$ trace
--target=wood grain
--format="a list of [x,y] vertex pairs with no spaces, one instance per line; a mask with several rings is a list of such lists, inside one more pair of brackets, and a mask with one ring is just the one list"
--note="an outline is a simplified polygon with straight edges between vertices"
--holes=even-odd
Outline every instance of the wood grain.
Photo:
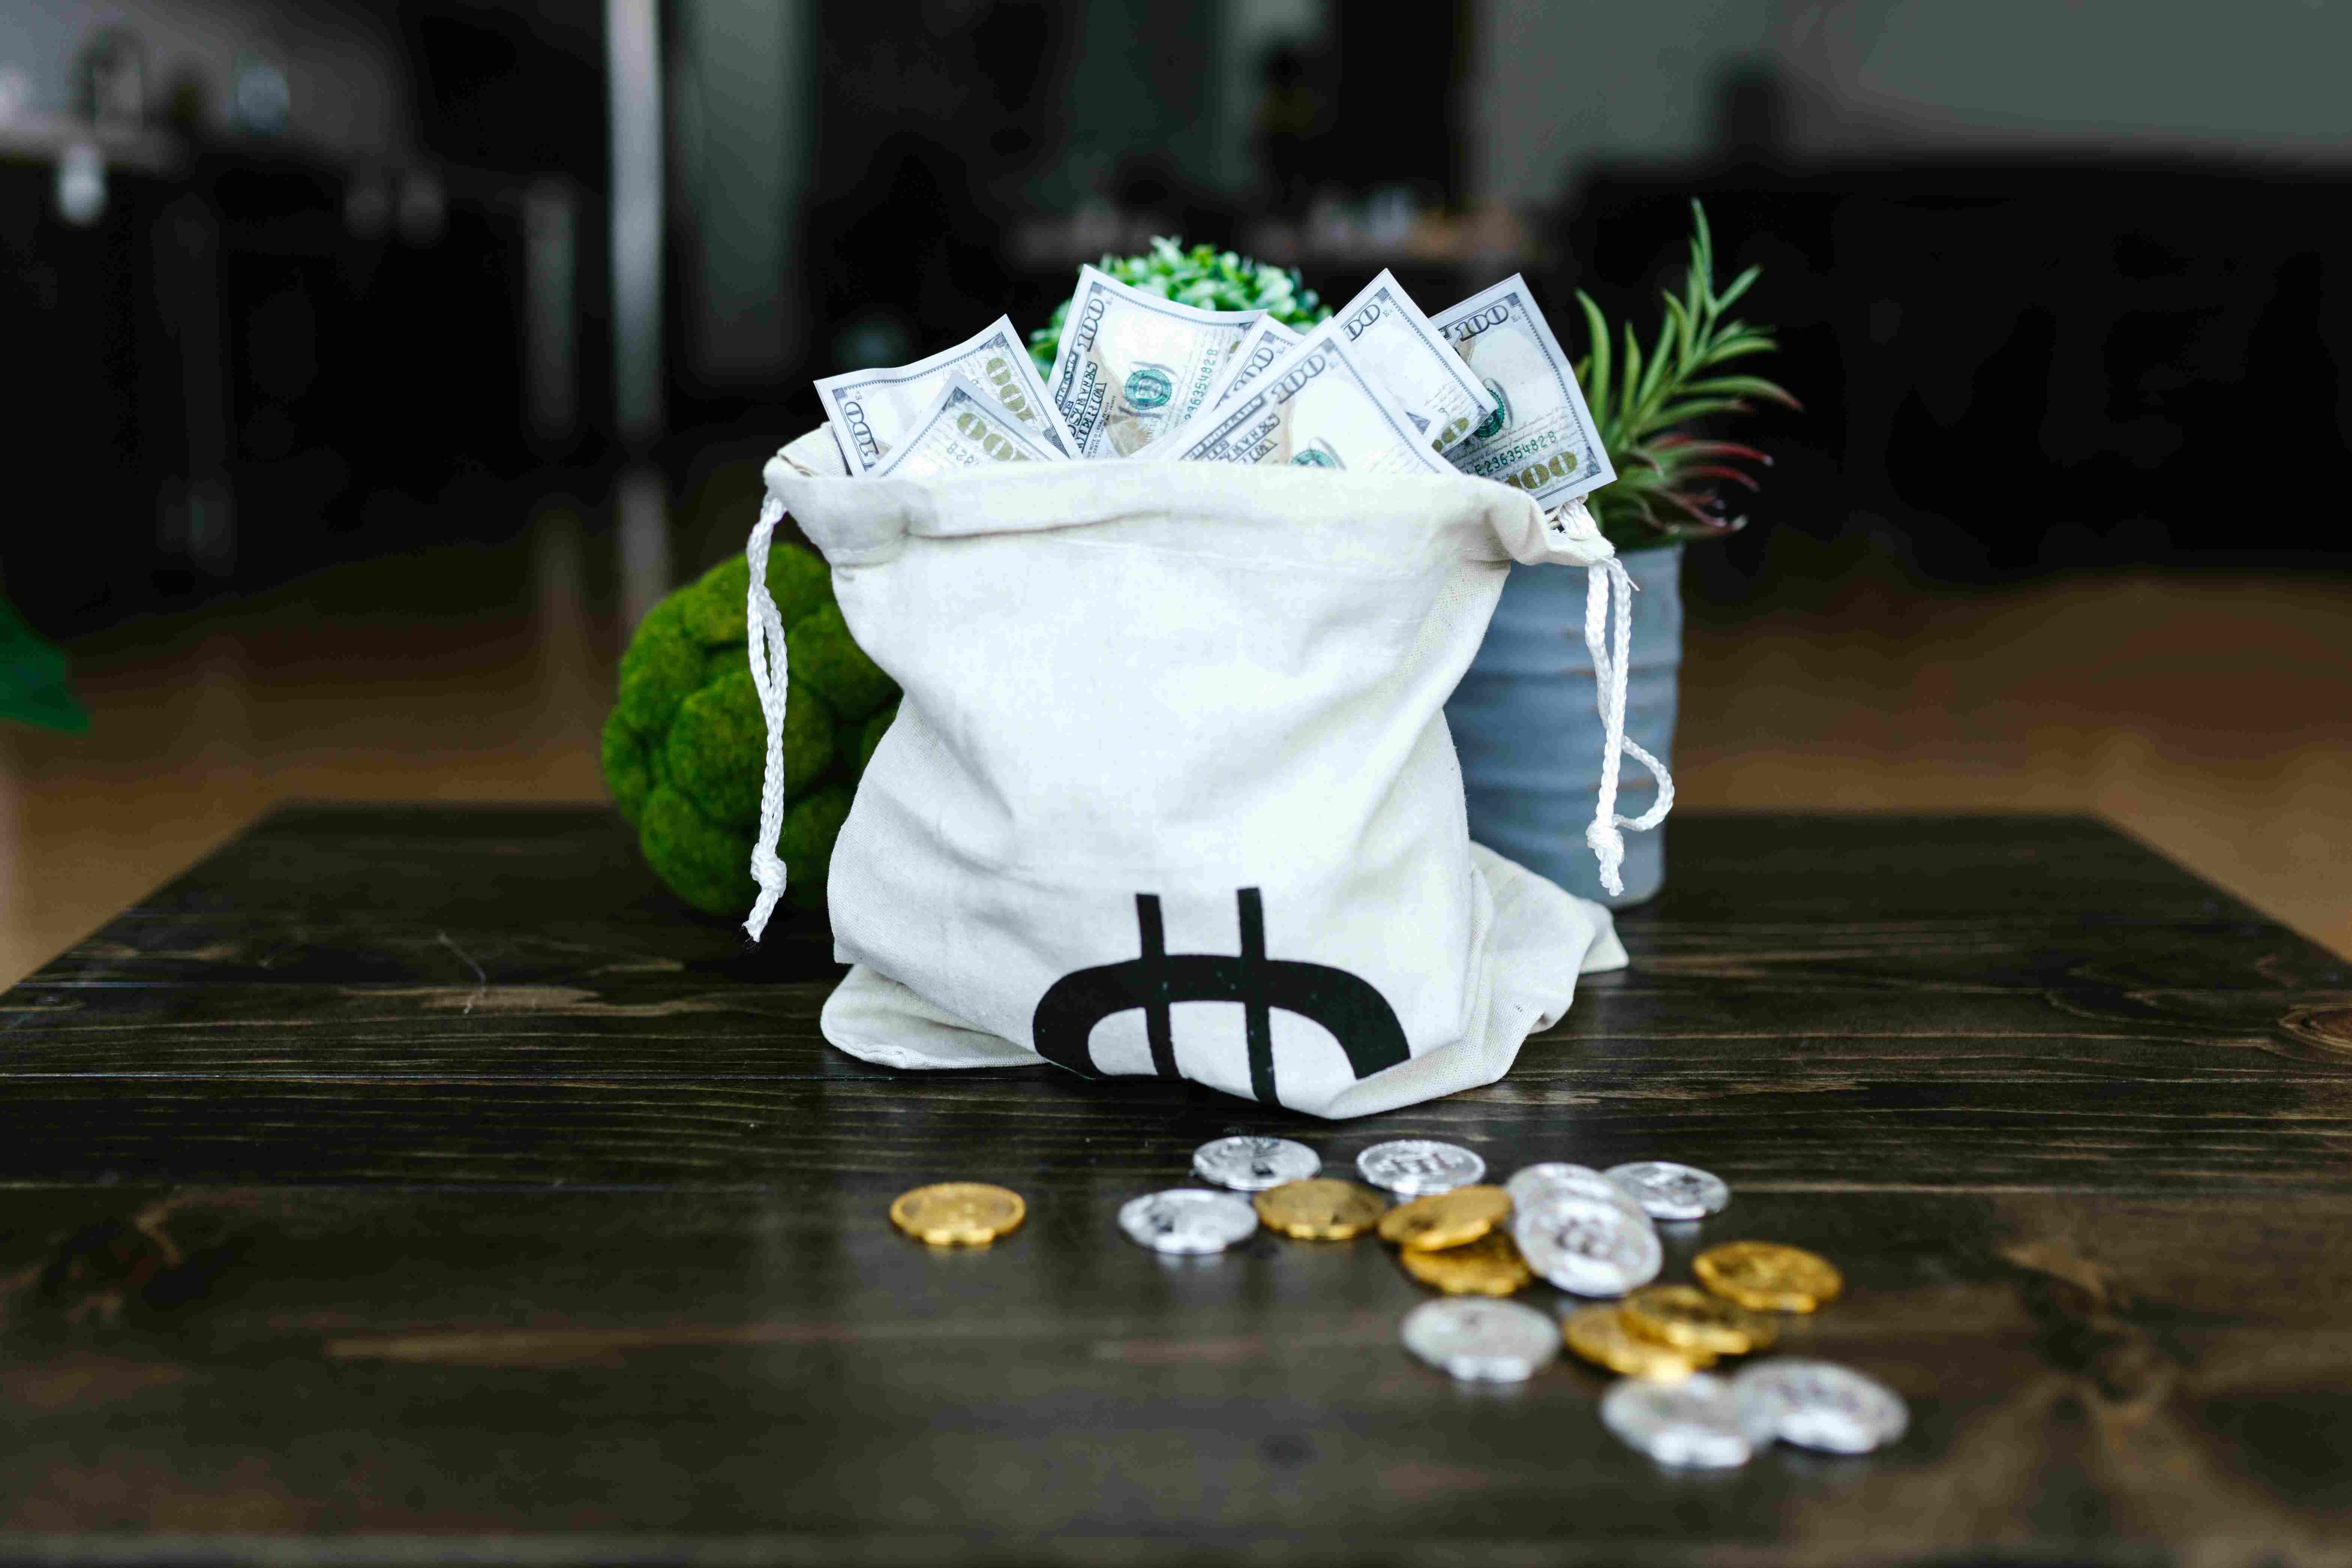
[[[2102,827],[2067,818],[1677,817],[1668,894],[1621,921],[1633,968],[1593,979],[1503,1083],[1436,1104],[1335,1126],[1157,1081],[1086,1082],[1052,1069],[902,1076],[824,1047],[814,1016],[835,973],[821,923],[801,922],[759,949],[664,900],[601,812],[303,807],[283,812],[1,998],[0,1558],[160,1560],[1153,1563],[1229,1557],[1324,1563],[2352,1562],[2352,1047],[2330,1031],[2352,1005],[2348,967]],[[1514,1391],[1459,1388],[1402,1355],[1395,1322],[1423,1295],[1377,1245],[1254,1240],[1216,1260],[1164,1260],[1120,1239],[1111,1216],[1136,1192],[1184,1182],[1190,1149],[1221,1131],[1265,1127],[1306,1139],[1336,1163],[1379,1138],[1423,1132],[1472,1143],[1502,1171],[1538,1159],[1686,1158],[1732,1182],[1732,1208],[1668,1239],[1670,1279],[1700,1246],[1751,1235],[1816,1248],[1846,1270],[1848,1295],[1785,1341],[1885,1377],[1913,1404],[1914,1432],[1894,1451],[1853,1460],[1777,1449],[1732,1476],[1677,1475],[1616,1446],[1594,1417],[1601,1376],[1566,1363]],[[903,1187],[950,1175],[1003,1181],[1029,1196],[1030,1223],[985,1252],[934,1254],[892,1232],[883,1209]]]

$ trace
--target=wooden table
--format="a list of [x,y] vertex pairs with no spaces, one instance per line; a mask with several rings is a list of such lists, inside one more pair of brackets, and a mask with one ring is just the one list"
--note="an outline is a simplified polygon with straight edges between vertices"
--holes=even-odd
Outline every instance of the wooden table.
[[[833,973],[821,921],[775,931],[761,950],[662,896],[610,817],[590,810],[302,808],[281,812],[0,999],[5,1030],[0,1557],[57,1560],[1151,1563],[1224,1556],[1318,1563],[2352,1562],[2352,973],[2104,826],[2060,817],[1677,816],[1666,896],[1621,921],[1633,969],[1595,979],[1503,1083],[1433,1105],[1335,1126],[1148,1080],[1090,1083],[1052,1069],[913,1077],[862,1065],[823,1046],[814,1021]],[[1775,1448],[1737,1473],[1674,1473],[1617,1445],[1595,1418],[1602,1375],[1566,1362],[1519,1388],[1457,1386],[1400,1351],[1397,1322],[1422,1298],[1381,1245],[1252,1240],[1216,1260],[1163,1260],[1118,1235],[1118,1203],[1184,1178],[1196,1143],[1245,1127],[1300,1136],[1338,1164],[1377,1138],[1427,1132],[1477,1147],[1493,1166],[1675,1156],[1724,1174],[1733,1207],[1668,1247],[1672,1279],[1698,1245],[1745,1236],[1793,1241],[1844,1266],[1848,1297],[1788,1331],[1788,1348],[1851,1362],[1901,1389],[1915,1424],[1897,1448],[1855,1459]],[[930,1252],[894,1233],[884,1211],[898,1190],[946,1176],[999,1180],[1029,1195],[1028,1226],[985,1252]]]

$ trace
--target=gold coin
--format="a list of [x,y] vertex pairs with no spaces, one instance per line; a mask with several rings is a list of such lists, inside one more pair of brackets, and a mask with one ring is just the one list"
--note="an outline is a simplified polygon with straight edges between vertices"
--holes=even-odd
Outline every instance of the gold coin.
[[1842,1292],[1843,1279],[1836,1268],[1817,1255],[1796,1247],[1770,1242],[1741,1241],[1719,1245],[1699,1254],[1693,1261],[1693,1273],[1706,1289],[1749,1310],[1810,1312],[1835,1299]]
[[1404,1269],[1415,1279],[1450,1295],[1509,1296],[1528,1284],[1534,1276],[1511,1239],[1499,1232],[1494,1232],[1462,1246],[1435,1250],[1404,1247],[1399,1256]]
[[890,1206],[891,1221],[905,1233],[933,1247],[985,1245],[1018,1227],[1025,1216],[1025,1203],[1016,1192],[989,1184],[955,1182],[923,1186],[901,1194]]
[[1413,1199],[1388,1211],[1379,1222],[1381,1238],[1410,1249],[1434,1250],[1457,1247],[1489,1234],[1511,1211],[1511,1200],[1504,1188],[1489,1185],[1468,1185]]
[[1621,1374],[1658,1382],[1678,1381],[1694,1371],[1711,1365],[1717,1359],[1713,1353],[1698,1349],[1680,1349],[1636,1335],[1626,1325],[1618,1308],[1611,1303],[1588,1307],[1570,1315],[1562,1327],[1568,1346],[1581,1357]]
[[1379,1198],[1366,1189],[1349,1182],[1329,1178],[1311,1178],[1285,1184],[1255,1194],[1252,1201],[1263,1223],[1285,1235],[1302,1239],[1352,1239],[1376,1225],[1384,1207]]
[[1731,1302],[1688,1285],[1655,1285],[1627,1296],[1618,1307],[1626,1326],[1635,1334],[1680,1350],[1699,1350],[1716,1355],[1742,1354],[1769,1346],[1777,1336],[1776,1324]]

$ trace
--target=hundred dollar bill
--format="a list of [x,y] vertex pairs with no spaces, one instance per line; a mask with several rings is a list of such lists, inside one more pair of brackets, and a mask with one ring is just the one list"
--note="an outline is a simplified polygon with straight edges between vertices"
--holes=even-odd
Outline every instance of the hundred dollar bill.
[[1360,356],[1423,433],[1433,449],[1443,452],[1462,441],[1496,411],[1496,400],[1448,346],[1445,339],[1385,269],[1331,319],[1358,349]]
[[1304,331],[1292,331],[1269,315],[1265,315],[1242,338],[1242,345],[1233,351],[1233,358],[1225,366],[1225,376],[1209,395],[1209,406],[1216,406],[1258,378],[1258,374],[1300,343]]
[[1527,489],[1543,507],[1554,508],[1615,480],[1616,476],[1601,447],[1589,409],[1568,359],[1520,276],[1515,275],[1439,314],[1434,322],[1499,406],[1447,458],[1463,471]]
[[818,380],[814,384],[852,474],[870,474],[898,446],[929,409],[950,377],[961,377],[997,402],[1002,410],[1042,443],[1074,456],[1077,446],[1045,395],[1019,333],[1006,316],[963,342],[907,366],[856,371]]
[[953,377],[870,477],[923,479],[968,468],[1015,463],[1067,462],[1070,458],[1031,437],[993,401],[959,376]]
[[1262,311],[1218,311],[1186,306],[1125,285],[1091,267],[1085,267],[1068,309],[1048,385],[1053,403],[1074,435],[1076,455],[1087,458],[1131,456],[1164,432],[1172,431],[1204,407],[1227,361]]
[[1325,467],[1372,473],[1426,473],[1451,475],[1454,470],[1431,449],[1407,413],[1376,378],[1334,320],[1318,327],[1228,403],[1203,412],[1164,445],[1169,460]]
[[[1301,341],[1302,334],[1263,314],[1244,337],[1211,392],[1207,406],[1213,408],[1221,405]],[[1140,459],[1157,460],[1173,455],[1166,448],[1180,430],[1172,426],[1151,443],[1130,455]]]
[[1303,340],[1303,334],[1265,315],[1254,324],[1234,353],[1217,385],[1212,390],[1209,405],[1213,407],[1225,401]]

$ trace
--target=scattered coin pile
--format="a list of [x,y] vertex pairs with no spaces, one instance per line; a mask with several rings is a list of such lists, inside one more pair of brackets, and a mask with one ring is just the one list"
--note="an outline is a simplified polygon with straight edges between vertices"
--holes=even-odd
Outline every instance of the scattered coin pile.
[[[1376,1231],[1411,1278],[1444,1293],[1407,1314],[1400,1336],[1412,1354],[1458,1379],[1508,1382],[1532,1377],[1566,1348],[1620,1376],[1601,1403],[1602,1423],[1623,1442],[1664,1464],[1695,1467],[1737,1467],[1776,1440],[1837,1454],[1864,1453],[1896,1440],[1908,1422],[1901,1396],[1872,1378],[1833,1363],[1789,1357],[1759,1360],[1727,1378],[1706,1371],[1722,1360],[1768,1351],[1780,1336],[1780,1314],[1814,1312],[1842,1293],[1843,1277],[1828,1261],[1797,1247],[1756,1239],[1727,1242],[1697,1254],[1691,1268],[1698,1284],[1656,1283],[1664,1256],[1655,1222],[1695,1222],[1724,1212],[1732,1195],[1719,1177],[1672,1161],[1643,1161],[1600,1170],[1559,1162],[1526,1166],[1500,1186],[1485,1184],[1486,1163],[1475,1152],[1432,1140],[1394,1140],[1363,1150],[1355,1163],[1363,1184],[1323,1176],[1319,1155],[1293,1140],[1234,1135],[1204,1144],[1193,1154],[1193,1173],[1214,1187],[1176,1187],[1135,1197],[1118,1210],[1118,1226],[1135,1243],[1171,1255],[1218,1253],[1265,1227],[1297,1240],[1346,1241]],[[890,1207],[901,1231],[933,1247],[984,1245],[1019,1226],[1026,1210],[1019,1194],[987,1184],[950,1183],[909,1191]],[[1507,1299],[1538,1278],[1573,1295],[1603,1299],[1557,1321],[1547,1312]]]

